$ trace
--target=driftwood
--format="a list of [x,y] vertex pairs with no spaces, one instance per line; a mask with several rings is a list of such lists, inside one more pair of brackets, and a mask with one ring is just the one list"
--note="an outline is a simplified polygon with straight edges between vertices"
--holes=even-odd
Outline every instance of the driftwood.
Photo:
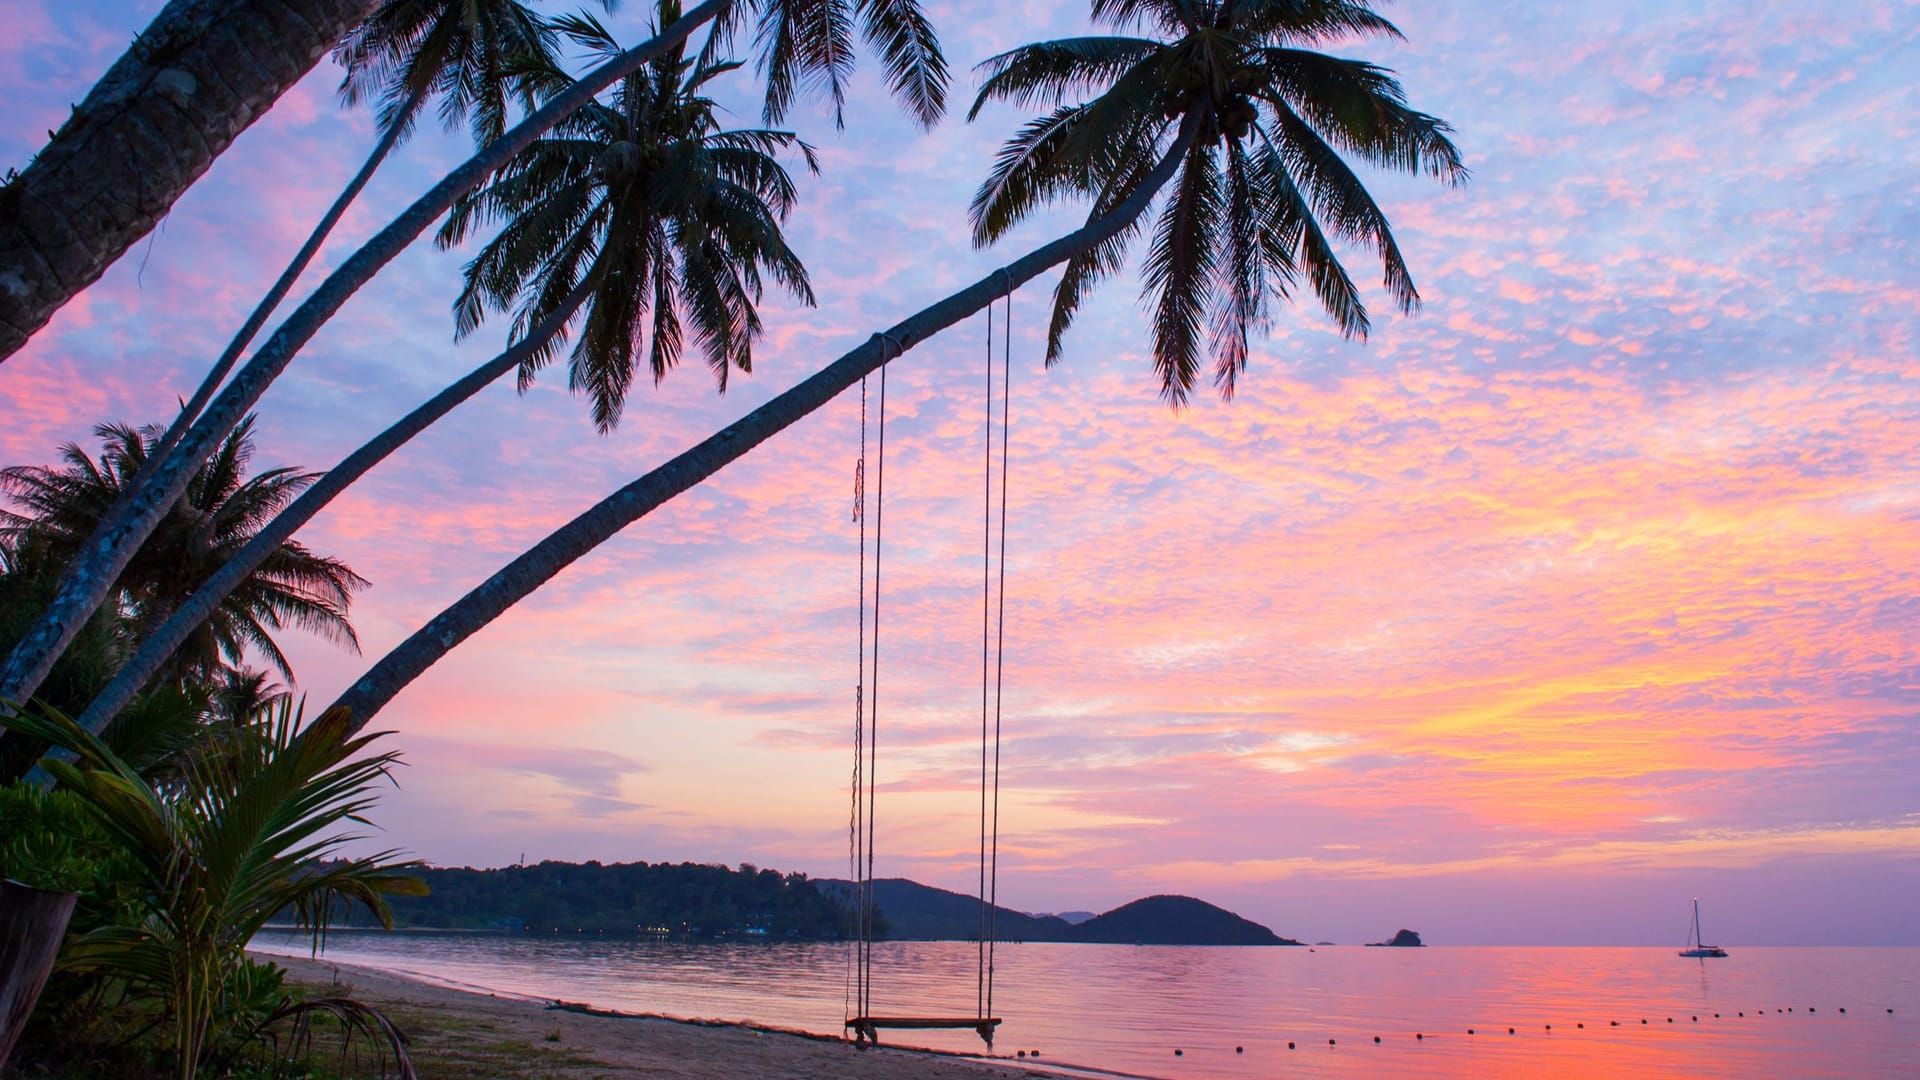
[[56,893],[27,886],[11,880],[0,880],[0,1068],[3,1068],[34,1007],[52,967],[78,896],[73,893]]

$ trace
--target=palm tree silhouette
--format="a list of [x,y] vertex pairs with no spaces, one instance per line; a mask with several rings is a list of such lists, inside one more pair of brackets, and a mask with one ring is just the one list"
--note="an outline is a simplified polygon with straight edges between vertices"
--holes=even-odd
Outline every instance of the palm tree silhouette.
[[[133,642],[145,640],[209,577],[317,476],[290,468],[271,469],[249,476],[254,418],[248,417],[219,447],[116,581],[116,607]],[[285,679],[292,680],[292,669],[274,636],[295,626],[357,651],[359,644],[347,617],[351,596],[367,583],[341,562],[289,541],[278,543],[216,608],[192,624],[156,667],[171,677],[217,678],[227,666],[239,667],[251,648]],[[75,443],[61,447],[58,467],[20,466],[0,470],[0,487],[21,509],[0,509],[0,545],[12,551],[11,565],[55,569],[71,559],[155,446],[158,428],[108,424],[94,429],[103,446],[97,460]]]
[[[299,351],[352,295],[453,205],[546,131],[615,82],[671,50],[680,50],[693,31],[717,19],[708,48],[722,48],[746,17],[740,0],[706,0],[668,22],[664,17],[654,36],[606,61],[457,167],[342,263],[258,350],[180,436],[177,442],[105,518],[66,573],[42,616],[0,664],[0,710],[31,695],[77,632],[106,599],[113,580],[213,448],[254,405]],[[791,99],[794,81],[820,81],[838,106],[852,62],[850,26],[858,16],[865,36],[883,55],[890,87],[924,125],[931,125],[943,112],[947,73],[934,31],[913,0],[758,0],[750,6],[760,15],[759,40],[768,77],[767,115],[777,118]]]
[[973,204],[976,240],[989,243],[1036,206],[1062,196],[1092,196],[1088,223],[895,325],[708,439],[611,495],[540,541],[393,649],[338,699],[361,725],[440,657],[602,541],[827,402],[888,361],[1053,266],[1067,264],[1055,297],[1050,358],[1087,288],[1123,266],[1128,241],[1162,188],[1179,177],[1158,219],[1144,280],[1154,300],[1154,362],[1165,398],[1186,401],[1211,306],[1217,385],[1229,395],[1246,360],[1247,335],[1302,274],[1345,333],[1364,334],[1368,318],[1325,233],[1373,246],[1394,298],[1410,313],[1418,299],[1383,216],[1333,148],[1337,146],[1385,168],[1460,182],[1466,174],[1445,123],[1409,108],[1392,73],[1364,62],[1338,59],[1305,48],[1347,36],[1398,35],[1367,3],[1326,0],[1095,0],[1094,17],[1118,30],[1149,26],[1159,37],[1076,38],[1017,49],[990,60],[975,114],[990,99],[1050,106],[1081,90],[1094,96],[1025,125],[1003,148]]
[[[169,651],[270,553],[362,475],[481,388],[519,367],[523,388],[556,352],[568,323],[585,311],[571,363],[573,385],[588,396],[603,429],[616,422],[642,351],[656,381],[676,362],[686,342],[681,313],[723,390],[729,369],[750,370],[763,279],[770,277],[806,304],[814,302],[804,266],[786,244],[780,225],[793,207],[797,192],[777,153],[796,146],[810,168],[813,153],[790,132],[722,129],[703,87],[733,64],[699,65],[674,51],[622,80],[609,100],[593,102],[505,165],[489,185],[457,205],[439,238],[451,245],[492,220],[505,225],[467,267],[467,285],[456,304],[459,327],[471,331],[490,309],[516,309],[515,343],[349,456],[275,517],[145,642],[77,719],[88,730],[99,732],[157,672]],[[559,23],[567,34],[597,50],[617,49],[603,26],[580,16]],[[552,67],[527,73],[547,95],[572,84],[564,73]]]

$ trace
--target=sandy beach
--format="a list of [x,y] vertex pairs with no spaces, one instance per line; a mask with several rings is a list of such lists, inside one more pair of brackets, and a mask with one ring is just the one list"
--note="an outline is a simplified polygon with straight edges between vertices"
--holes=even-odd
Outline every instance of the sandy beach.
[[858,1051],[845,1041],[793,1031],[642,1016],[595,1014],[548,1007],[548,1003],[448,988],[365,967],[274,955],[268,958],[288,969],[291,979],[314,991],[346,993],[387,1013],[408,1034],[422,1078],[534,1077],[564,1080],[642,1076],[659,1080],[732,1080],[738,1078],[893,1080],[1011,1080],[1021,1077],[1058,1077],[1009,1062],[986,1062],[950,1055],[886,1048]]

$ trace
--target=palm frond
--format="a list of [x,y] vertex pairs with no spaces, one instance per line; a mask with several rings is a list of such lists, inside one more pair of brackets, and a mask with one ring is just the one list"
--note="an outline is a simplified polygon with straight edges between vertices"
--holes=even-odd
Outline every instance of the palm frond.
[[975,68],[986,76],[966,119],[974,120],[988,101],[1002,101],[1024,108],[1056,106],[1075,96],[1106,89],[1130,69],[1164,51],[1164,45],[1147,39],[1119,36],[1071,38],[1022,46],[987,59]]
[[1384,286],[1404,313],[1411,314],[1418,309],[1420,297],[1386,218],[1363,185],[1341,158],[1299,117],[1283,107],[1279,111],[1278,122],[1283,158],[1290,173],[1309,196],[1317,217],[1327,223],[1338,237],[1371,248],[1381,260]]
[[1425,173],[1451,186],[1464,182],[1468,174],[1457,147],[1450,141],[1451,127],[1442,120],[1409,108],[1402,88],[1390,70],[1361,61],[1338,58],[1307,50],[1270,48],[1262,51],[1263,68],[1272,80],[1272,98],[1283,101],[1325,138],[1381,167],[1412,174]]
[[1404,41],[1404,36],[1395,25],[1372,9],[1369,3],[1350,0],[1236,0],[1233,8],[1236,30],[1253,38],[1294,42],[1304,44],[1325,44],[1348,38],[1384,38]]
[[1265,266],[1260,243],[1260,224],[1270,215],[1261,190],[1254,182],[1246,149],[1236,140],[1225,147],[1225,201],[1223,217],[1225,240],[1218,269],[1217,296],[1213,330],[1214,384],[1224,398],[1231,400],[1248,361],[1250,328],[1264,329]]
[[1186,403],[1198,368],[1202,328],[1217,257],[1214,242],[1220,223],[1222,201],[1216,162],[1205,146],[1196,144],[1188,151],[1177,186],[1161,214],[1143,273],[1143,297],[1157,298],[1153,322],[1155,366],[1161,380],[1161,396],[1173,405]]
[[855,10],[861,21],[865,40],[878,51],[887,73],[889,87],[924,128],[930,129],[943,117],[950,74],[934,28],[915,0],[856,0]]
[[767,123],[778,123],[791,107],[796,88],[808,88],[827,96],[837,126],[844,126],[845,89],[854,66],[852,17],[845,0],[781,0],[762,6],[762,23],[756,40],[762,51],[760,69],[766,77],[767,91],[762,114]]
[[1273,194],[1273,219],[1269,226],[1276,238],[1273,246],[1285,251],[1289,265],[1304,272],[1322,306],[1334,320],[1344,337],[1365,339],[1370,329],[1370,320],[1361,296],[1321,229],[1309,198],[1301,192],[1281,155],[1271,142],[1265,142],[1254,156],[1262,179]]

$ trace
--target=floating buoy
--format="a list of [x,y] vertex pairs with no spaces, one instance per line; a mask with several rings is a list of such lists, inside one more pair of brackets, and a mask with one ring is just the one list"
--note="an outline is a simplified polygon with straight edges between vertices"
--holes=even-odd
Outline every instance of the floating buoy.
[[1550,1024],[1545,1025],[1545,1030],[1549,1032],[1552,1030],[1552,1025]]
[[1698,1022],[1699,1016],[1695,1015],[1691,1017],[1692,1022]]
[[1025,1050],[1018,1050],[1017,1053],[1017,1057],[1021,1059],[1025,1059],[1027,1055]]
[[1475,1034],[1475,1029],[1469,1028],[1467,1032],[1470,1036]]
[[1818,1010],[1812,1007],[1809,1007],[1809,1013],[1813,1013]]
[[1713,1013],[1714,1018],[1720,1018],[1721,1014],[1717,1013]]
[[1244,1052],[1244,1048],[1240,1046],[1235,1046],[1235,1054],[1241,1054]]
[[1177,1048],[1173,1050],[1174,1057],[1183,1056],[1183,1050]]
[[1737,1016],[1743,1018],[1744,1016],[1744,1011],[1742,1011],[1737,1014]]
[[1672,1017],[1669,1017],[1665,1020],[1670,1024],[1674,1022]]
[[1037,1050],[1029,1050],[1029,1057],[1033,1058],[1037,1058],[1041,1056],[1040,1052]]
[[1372,1037],[1375,1044],[1380,1044],[1382,1040],[1379,1036]]
[[1575,1026],[1579,1029],[1584,1029],[1584,1023],[1580,1022]]
[[1296,1045],[1293,1041],[1288,1041],[1287,1047],[1290,1051],[1295,1049]]
[[1847,1010],[1843,1007],[1838,1009],[1838,1013],[1845,1014]]
[[1617,1021],[1610,1021],[1610,1025],[1614,1027],[1619,1026]]
[[1644,1026],[1648,1024],[1648,1020],[1644,1018],[1643,1018],[1641,1022]]
[[1516,1034],[1515,1028],[1511,1027],[1509,1029],[1509,1035]]
[[1424,1037],[1423,1033],[1416,1033],[1416,1041],[1423,1041]]
[[1337,1044],[1336,1043],[1335,1039],[1331,1038],[1328,1041],[1328,1045],[1332,1046]]

